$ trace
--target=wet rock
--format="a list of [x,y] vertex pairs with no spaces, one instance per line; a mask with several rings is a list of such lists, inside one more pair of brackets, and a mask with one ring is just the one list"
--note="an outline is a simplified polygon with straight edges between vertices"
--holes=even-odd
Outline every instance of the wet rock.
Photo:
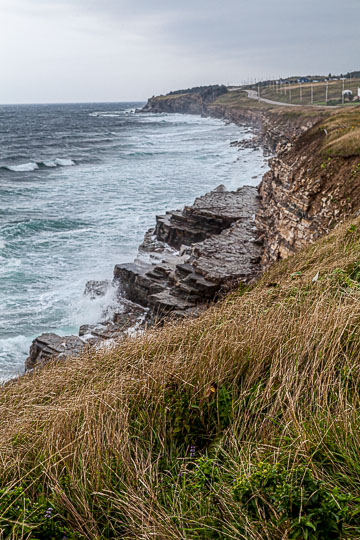
[[[197,199],[192,206],[156,217],[156,227],[147,232],[140,250],[140,255],[134,262],[115,266],[113,282],[117,283],[123,295],[131,300],[149,308],[148,319],[165,316],[170,313],[180,316],[197,313],[198,309],[216,297],[220,291],[240,282],[248,282],[259,274],[262,249],[255,226],[254,219],[259,206],[259,199],[256,187],[246,186],[234,192],[228,192],[222,185],[215,190]],[[141,257],[146,252],[146,259]]]
[[226,191],[225,187],[222,185],[203,196],[196,199],[193,205],[185,207],[182,211],[167,212],[165,216],[157,216],[156,220],[155,235],[157,239],[178,250],[183,245],[191,245],[202,241],[220,233],[236,221],[246,219],[254,213],[253,201],[256,188],[252,188],[247,186],[237,191],[233,192]]
[[192,205],[156,218],[156,225],[146,233],[138,255],[133,263],[115,265],[113,282],[105,281],[88,281],[84,293],[92,299],[104,296],[111,286],[115,288],[114,303],[103,314],[104,321],[81,326],[78,336],[61,337],[54,334],[44,334],[33,341],[25,369],[30,369],[56,357],[65,358],[80,354],[85,346],[97,346],[103,342],[120,339],[166,316],[180,317],[197,316],[209,302],[217,298],[219,294],[241,282],[249,282],[259,274],[262,249],[254,223],[254,217],[260,207],[257,189],[248,185],[232,192],[226,191],[223,185],[197,199]]
[[79,336],[83,338],[88,344],[95,345],[100,341],[118,339],[132,332],[141,329],[145,324],[146,309],[141,306],[125,300],[122,300],[119,306],[119,310],[115,312],[110,320],[105,321],[90,325],[81,325],[79,332]]
[[64,359],[73,356],[79,355],[84,349],[86,344],[80,337],[74,336],[68,336],[62,337],[52,333],[45,333],[34,340],[30,348],[29,355],[26,361],[26,370],[28,370],[42,365],[53,358]]

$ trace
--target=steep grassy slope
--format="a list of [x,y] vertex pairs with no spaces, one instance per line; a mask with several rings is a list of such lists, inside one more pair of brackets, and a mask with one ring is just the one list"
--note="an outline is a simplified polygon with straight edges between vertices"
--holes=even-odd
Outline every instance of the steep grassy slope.
[[0,393],[0,528],[4,538],[60,539],[65,538],[123,538],[142,539],[219,538],[269,539],[302,538],[360,538],[360,392],[360,219],[347,223],[302,252],[274,266],[252,290],[239,290],[208,310],[200,318],[150,331],[140,338],[123,341],[111,350],[93,351],[71,361],[48,364],[45,368],[8,384]]

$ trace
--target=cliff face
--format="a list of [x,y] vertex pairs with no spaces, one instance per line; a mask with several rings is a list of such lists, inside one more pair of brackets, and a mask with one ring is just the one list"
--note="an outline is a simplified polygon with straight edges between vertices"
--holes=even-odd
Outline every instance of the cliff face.
[[[333,227],[360,209],[360,154],[356,153],[348,155],[346,151],[333,154],[329,145],[332,135],[321,121],[314,127],[307,131],[293,142],[286,145],[270,162],[270,170],[265,175],[260,185],[261,206],[256,218],[256,223],[264,243],[262,262],[265,267],[279,259],[285,258],[330,231]],[[338,134],[342,138],[341,130],[346,130],[348,126],[342,125]]]
[[259,129],[259,141],[267,151],[275,155],[269,162],[270,170],[264,177],[259,187],[261,199],[260,208],[256,216],[256,223],[264,248],[262,259],[262,264],[265,268],[278,259],[285,258],[330,231],[333,227],[358,211],[360,206],[360,108],[356,107],[345,110],[330,111],[325,109],[287,109],[280,107],[265,107],[262,103],[251,104],[239,95],[234,97],[229,93],[207,107],[207,114],[239,124],[251,124]]
[[320,119],[322,115],[320,112],[312,116],[304,116],[277,108],[268,109],[256,108],[250,108],[245,105],[239,106],[232,106],[217,100],[206,108],[207,115],[240,125],[249,125],[259,130],[259,138],[264,149],[272,153],[277,152],[285,145],[296,139],[316,124]]
[[150,98],[141,112],[161,113],[165,112],[167,113],[198,114],[204,114],[208,105],[227,92],[227,88],[224,86],[210,86],[190,91],[184,91],[184,93],[171,93],[164,96],[158,96]]

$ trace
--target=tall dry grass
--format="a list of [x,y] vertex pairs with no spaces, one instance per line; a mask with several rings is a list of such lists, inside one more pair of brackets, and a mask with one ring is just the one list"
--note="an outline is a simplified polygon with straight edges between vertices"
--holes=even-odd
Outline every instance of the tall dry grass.
[[[197,318],[179,323],[169,322],[164,328],[152,329],[136,339],[128,338],[109,350],[90,350],[80,357],[64,362],[51,362],[42,369],[7,384],[0,392],[0,493],[0,525],[10,538],[39,538],[35,524],[19,510],[20,519],[7,517],[23,497],[1,504],[15,487],[22,486],[31,504],[39,499],[49,501],[61,522],[66,523],[70,531],[64,537],[150,539],[211,538],[290,538],[290,524],[257,519],[241,510],[233,496],[231,482],[240,475],[248,475],[257,462],[281,463],[289,470],[303,463],[310,468],[314,478],[360,498],[360,401],[359,396],[360,354],[360,278],[356,264],[360,259],[360,219],[337,229],[329,236],[295,256],[275,266],[253,289],[235,292]],[[220,481],[214,489],[209,478],[202,488],[193,480],[194,461],[205,455],[219,468]],[[346,527],[346,537],[360,538],[354,522]]]

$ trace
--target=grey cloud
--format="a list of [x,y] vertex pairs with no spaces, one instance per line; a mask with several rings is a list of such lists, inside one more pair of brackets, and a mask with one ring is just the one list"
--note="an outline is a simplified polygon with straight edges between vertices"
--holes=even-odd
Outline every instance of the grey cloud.
[[[24,94],[30,69],[24,59],[33,51],[35,65],[43,65],[39,80],[43,83],[40,99],[45,99],[46,91],[53,95],[55,84],[46,75],[46,65],[52,71],[51,56],[56,56],[57,69],[67,96],[74,92],[74,100],[82,95],[87,99],[104,99],[138,97],[181,86],[203,84],[210,82],[237,82],[248,77],[299,73],[336,72],[358,69],[360,0],[197,0],[184,0],[177,2],[161,0],[0,0],[0,4],[5,3],[24,28],[31,26],[31,33],[26,37],[14,27],[12,35],[16,35],[16,51],[9,47],[9,54],[2,56],[3,69],[12,75],[14,63],[24,68]],[[45,18],[52,27],[50,35],[42,38]],[[97,71],[92,73],[89,67],[93,65],[96,58]],[[5,51],[6,43],[0,34],[0,44]],[[6,87],[11,88],[11,81],[6,80]],[[16,82],[22,77],[16,73]],[[56,97],[60,90],[57,84]],[[115,91],[117,84],[120,92]]]

